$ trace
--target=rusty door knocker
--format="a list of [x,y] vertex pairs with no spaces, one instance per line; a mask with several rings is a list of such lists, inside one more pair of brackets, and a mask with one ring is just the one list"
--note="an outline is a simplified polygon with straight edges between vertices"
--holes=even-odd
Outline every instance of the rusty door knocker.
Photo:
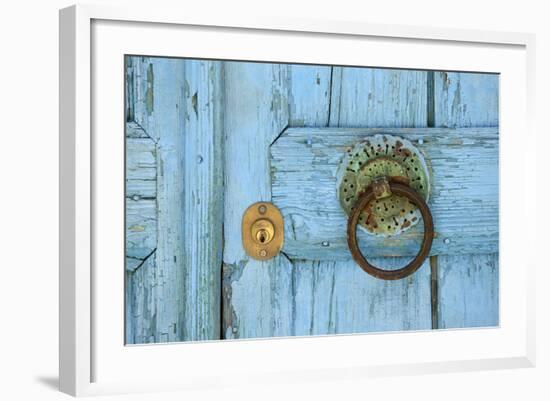
[[[397,280],[413,274],[422,264],[429,254],[435,233],[432,215],[426,202],[430,193],[430,184],[428,168],[421,153],[408,140],[390,135],[376,135],[349,149],[341,163],[338,172],[338,193],[341,205],[349,217],[347,227],[347,242],[353,259],[367,273],[378,278],[388,280]],[[371,264],[360,250],[357,239],[357,225],[370,234],[385,237],[399,235],[417,224],[421,218],[424,224],[423,237],[419,252],[405,267],[395,270],[385,270]]]

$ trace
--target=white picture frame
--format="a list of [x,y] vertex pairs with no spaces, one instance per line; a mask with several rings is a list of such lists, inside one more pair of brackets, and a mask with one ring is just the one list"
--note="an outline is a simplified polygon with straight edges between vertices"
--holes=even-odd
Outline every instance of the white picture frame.
[[[534,140],[534,35],[528,34],[344,22],[247,17],[239,19],[187,14],[182,10],[78,5],[60,11],[60,390],[73,396],[244,385],[251,379],[272,384],[296,381],[423,373],[535,366],[534,315],[535,285],[533,275],[535,264],[531,243],[512,229],[525,221],[534,232],[536,210],[527,204],[526,191],[514,191],[514,187],[534,188],[535,147],[520,147],[521,140]],[[95,82],[115,79],[122,54],[137,54],[330,63],[348,56],[349,64],[362,65],[361,57],[340,46],[326,56],[301,52],[277,53],[278,43],[290,40],[314,47],[323,41],[328,46],[331,38],[363,46],[378,57],[376,66],[498,72],[502,74],[501,173],[501,324],[498,328],[337,336],[125,347],[119,335],[124,322],[120,317],[120,305],[107,312],[103,300],[123,297],[122,280],[105,273],[103,260],[112,261],[112,270],[123,269],[117,249],[97,252],[102,241],[122,244],[121,231],[100,233],[103,221],[120,219],[119,205],[113,215],[105,211],[104,202],[120,203],[120,197],[98,199],[95,191],[122,184],[118,162],[123,156],[116,144],[108,149],[103,141],[97,142],[93,132],[99,128],[123,130],[121,107],[123,86],[119,85],[121,95],[92,100]],[[175,46],[175,40],[159,40],[176,35],[196,35],[196,47]],[[232,360],[231,366],[221,365],[214,369],[203,361],[212,359]],[[232,36],[217,51],[213,49],[220,35]],[[262,48],[254,48],[254,35],[262,35]],[[393,348],[394,352],[378,352],[371,345],[374,337],[379,350]],[[342,350],[350,348],[363,351],[343,355]],[[110,108],[120,115],[103,118]],[[507,135],[518,130],[525,133],[520,136]],[[114,56],[117,63],[104,62]],[[425,52],[421,61],[416,51]],[[116,172],[107,178],[106,170]],[[509,161],[513,151],[514,166]],[[384,50],[394,46],[398,51]]]

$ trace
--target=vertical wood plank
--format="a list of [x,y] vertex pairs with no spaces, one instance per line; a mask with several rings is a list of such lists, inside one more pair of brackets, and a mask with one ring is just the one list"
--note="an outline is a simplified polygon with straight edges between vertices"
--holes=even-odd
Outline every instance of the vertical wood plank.
[[499,293],[498,270],[498,254],[478,254],[474,255],[439,256],[439,328],[481,327],[494,326],[499,325]]
[[126,163],[125,208],[126,240],[125,251],[126,255],[125,278],[125,342],[129,344],[142,343],[154,341],[154,330],[152,317],[155,313],[155,285],[154,268],[157,239],[156,186],[156,143],[134,120],[134,108],[135,98],[134,89],[137,82],[135,71],[136,59],[129,57],[126,60],[125,100],[126,106]]
[[345,67],[334,67],[333,76],[330,126],[339,127],[425,127],[427,123],[427,109],[426,104],[427,88],[426,71],[420,71]]
[[470,73],[438,72],[434,72],[435,104],[435,127],[499,127],[498,102],[499,104],[498,91],[499,84],[498,75],[492,74]]
[[157,248],[154,261],[156,265],[147,264],[143,274],[134,275],[133,287],[142,288],[141,294],[150,294],[150,308],[143,308],[140,317],[142,327],[151,327],[152,334],[147,338],[141,338],[138,342],[165,342],[182,340],[184,317],[183,287],[184,283],[184,238],[183,205],[184,176],[183,163],[184,150],[183,143],[183,107],[184,65],[181,60],[137,57],[133,59],[134,77],[134,119],[156,143],[157,191],[156,205],[157,219]]
[[[498,253],[493,254],[438,256],[438,319],[440,328],[493,326],[499,323],[499,301],[498,284],[499,280]],[[498,75],[465,73],[434,72],[434,121],[436,127],[469,127],[498,126],[498,116],[499,88]],[[493,174],[486,179],[491,181],[491,185],[498,187],[498,174]],[[498,159],[498,148],[495,155]]]
[[[222,178],[221,87],[222,71],[220,63],[194,62],[178,59],[132,57],[130,73],[133,83],[127,93],[131,104],[127,108],[127,113],[155,145],[156,197],[148,200],[155,203],[156,217],[156,245],[154,254],[133,264],[134,270],[127,270],[127,299],[131,300],[127,305],[127,342],[132,343],[163,342],[219,338],[221,255]],[[139,211],[135,215],[143,216]]]
[[183,187],[184,257],[184,319],[182,338],[186,340],[208,340],[220,338],[222,245],[223,207],[223,75],[223,67],[222,62],[186,60],[185,64],[184,99],[184,133]]
[[224,122],[226,138],[225,147],[225,179],[223,301],[223,328],[224,338],[244,338],[288,335],[291,331],[291,304],[285,300],[290,299],[289,272],[292,264],[282,255],[265,262],[250,259],[244,252],[240,235],[242,215],[248,206],[254,202],[271,200],[271,185],[269,163],[269,146],[288,124],[289,117],[288,98],[288,65],[230,62],[225,64],[225,107]]
[[290,115],[289,125],[293,127],[322,127],[328,125],[329,110],[331,99],[331,85],[332,67],[326,66],[300,65],[289,65],[289,117]]

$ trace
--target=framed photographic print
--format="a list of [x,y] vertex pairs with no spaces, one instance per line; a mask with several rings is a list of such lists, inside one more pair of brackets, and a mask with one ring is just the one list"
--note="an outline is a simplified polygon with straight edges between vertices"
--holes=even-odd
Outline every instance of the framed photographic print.
[[[460,370],[531,366],[534,359],[531,243],[514,227],[533,225],[535,214],[522,187],[530,187],[531,147],[522,145],[534,135],[529,128],[533,86],[532,35],[353,24],[274,20],[236,21],[193,18],[147,11],[76,6],[61,11],[61,155],[60,372],[61,390],[76,395],[175,389],[193,389],[247,382],[251,378],[277,383],[303,377],[375,376],[377,372]],[[211,363],[219,359],[235,361],[231,365]]]

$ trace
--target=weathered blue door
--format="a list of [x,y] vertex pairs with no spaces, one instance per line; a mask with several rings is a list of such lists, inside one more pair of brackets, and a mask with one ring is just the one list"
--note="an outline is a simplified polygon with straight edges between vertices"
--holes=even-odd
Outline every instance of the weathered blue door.
[[[126,202],[126,343],[135,343],[369,332],[375,331],[490,326],[498,325],[498,75],[385,69],[127,57]],[[346,216],[340,208],[336,192],[336,170],[345,148],[377,132],[396,134],[413,141],[428,162],[434,185],[429,203],[434,219],[436,234],[430,257],[415,274],[399,281],[383,281],[367,275],[353,261],[346,246]],[[267,261],[252,260],[243,249],[240,223],[244,210],[257,201],[272,201],[284,214],[285,244],[279,256]],[[389,269],[404,265],[416,251],[421,228],[374,244],[374,262]]]

